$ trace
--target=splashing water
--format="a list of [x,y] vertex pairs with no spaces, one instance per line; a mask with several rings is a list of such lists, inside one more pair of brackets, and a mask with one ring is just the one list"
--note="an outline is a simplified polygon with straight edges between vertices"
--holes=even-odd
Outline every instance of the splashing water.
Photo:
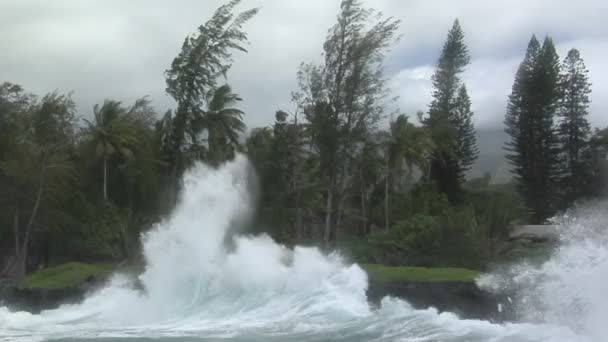
[[[128,276],[115,275],[109,285],[77,305],[66,305],[37,315],[0,308],[0,341],[86,340],[121,341],[131,339],[144,340],[215,341],[219,339],[231,341],[418,341],[598,341],[606,318],[608,269],[606,239],[566,240],[553,259],[540,268],[520,270],[515,282],[527,289],[526,296],[542,299],[535,315],[529,314],[535,323],[499,324],[475,320],[463,320],[450,313],[438,313],[435,309],[417,310],[404,301],[388,297],[383,299],[379,308],[371,308],[366,300],[367,274],[356,265],[347,265],[337,254],[325,255],[315,248],[296,247],[292,250],[279,245],[267,236],[241,236],[229,230],[250,212],[250,201],[247,181],[249,172],[247,160],[240,156],[216,170],[200,164],[185,174],[183,198],[171,216],[142,237],[147,270],[139,277],[146,291],[135,290]],[[570,219],[566,226],[583,231],[589,222]],[[596,218],[597,235],[606,219],[593,213],[588,216]],[[488,276],[484,282],[509,284],[498,276]]]
[[517,294],[514,304],[522,321],[548,323],[559,326],[566,327],[580,336],[577,340],[606,341],[606,322],[608,322],[608,255],[608,200],[595,203],[583,205],[572,209],[564,215],[554,218],[551,223],[557,227],[560,239],[558,246],[553,252],[550,259],[540,265],[524,263],[512,267],[507,272],[484,275],[478,281],[480,286],[492,291],[513,292]]

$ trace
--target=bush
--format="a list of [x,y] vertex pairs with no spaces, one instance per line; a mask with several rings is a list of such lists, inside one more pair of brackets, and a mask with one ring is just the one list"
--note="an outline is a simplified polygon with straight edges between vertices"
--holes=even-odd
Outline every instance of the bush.
[[508,228],[515,223],[524,222],[527,220],[528,214],[522,199],[513,188],[506,185],[496,185],[480,189],[472,190],[467,193],[467,198],[475,210],[475,218],[480,225],[485,227],[487,236],[492,239],[503,239],[507,237],[508,233]]
[[396,221],[391,226],[390,231],[375,231],[366,238],[352,239],[340,244],[359,262],[395,265],[430,266],[450,266],[482,269],[497,258],[503,242],[507,238],[509,227],[514,224],[526,220],[527,214],[523,203],[512,185],[491,185],[486,179],[466,186],[463,202],[458,205],[450,204],[445,196],[437,192],[432,185],[420,183],[409,193],[394,194],[392,218]]
[[56,239],[53,247],[60,260],[73,259],[92,261],[97,261],[101,260],[108,261],[122,260],[130,256],[128,252],[138,250],[139,234],[143,227],[150,227],[149,223],[135,217],[109,203],[95,204],[87,204],[78,222],[68,227],[62,233],[64,239]]
[[389,232],[384,232],[374,233],[370,236],[369,241],[373,248],[377,253],[379,261],[384,263],[397,265],[406,264],[419,264],[421,259],[426,259],[427,255],[432,255],[438,249],[441,233],[441,227],[439,221],[434,217],[419,214],[415,214],[411,219],[398,222]]

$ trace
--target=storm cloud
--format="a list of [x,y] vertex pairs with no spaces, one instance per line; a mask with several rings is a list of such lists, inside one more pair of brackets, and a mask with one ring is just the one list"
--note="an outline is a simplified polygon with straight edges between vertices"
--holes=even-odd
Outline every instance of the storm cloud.
[[[160,113],[175,106],[165,93],[164,72],[178,52],[184,38],[209,17],[221,1],[115,0],[94,1],[72,0],[5,0],[0,3],[0,79],[20,84],[30,91],[41,94],[55,90],[66,92],[73,91],[81,116],[91,115],[93,105],[111,97],[129,103],[140,96],[149,95]],[[593,83],[591,119],[594,126],[608,126],[608,78],[602,76],[608,74],[608,26],[604,23],[608,2],[601,0],[526,0],[498,1],[472,0],[457,1],[449,0],[367,0],[364,4],[401,19],[400,33],[402,38],[389,54],[385,66],[389,83],[402,111],[413,114],[419,110],[426,110],[430,97],[430,76],[447,32],[456,17],[461,21],[472,58],[464,77],[472,97],[476,126],[500,127],[515,72],[531,35],[554,37],[561,57],[572,47],[577,47],[585,60]],[[295,75],[300,62],[319,61],[323,40],[339,9],[339,0],[244,0],[239,9],[261,7],[260,14],[245,26],[250,38],[249,54],[237,54],[228,81],[243,98],[242,108],[246,113],[246,121],[250,127],[268,125],[277,109],[291,109],[290,94],[296,87]]]

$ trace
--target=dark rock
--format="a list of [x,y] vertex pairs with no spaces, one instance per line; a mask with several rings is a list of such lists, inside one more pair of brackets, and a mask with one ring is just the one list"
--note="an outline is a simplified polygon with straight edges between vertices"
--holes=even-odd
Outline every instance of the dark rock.
[[75,304],[83,301],[86,295],[98,288],[103,283],[93,279],[79,286],[59,289],[31,288],[23,288],[16,285],[4,284],[0,284],[0,306],[5,306],[14,311],[25,311],[37,314],[44,310],[56,309],[63,304]]
[[415,308],[422,309],[433,307],[442,312],[446,311],[454,313],[464,319],[480,319],[501,322],[514,320],[514,314],[507,303],[509,302],[507,296],[493,294],[482,290],[473,282],[377,282],[371,281],[367,292],[368,298],[372,303],[377,303],[385,296],[397,297],[405,300]]
[[[414,307],[420,309],[433,307],[441,312],[446,311],[456,313],[460,318],[489,320],[496,322],[501,322],[513,320],[514,316],[510,309],[506,295],[495,295],[479,289],[474,282],[379,282],[371,281],[367,293],[369,301],[377,304],[385,295],[404,299]],[[12,310],[27,311],[33,313],[38,313],[43,310],[54,309],[63,304],[73,304],[81,302],[87,295],[102,284],[97,281],[90,281],[78,287],[61,289],[28,289],[8,284],[0,285],[0,306],[6,306]],[[500,304],[503,310],[498,310]]]

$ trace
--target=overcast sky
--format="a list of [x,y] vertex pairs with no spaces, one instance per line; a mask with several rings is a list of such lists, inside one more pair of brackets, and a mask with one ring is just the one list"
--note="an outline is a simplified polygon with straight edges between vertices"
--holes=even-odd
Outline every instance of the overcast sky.
[[[91,115],[93,105],[111,97],[130,103],[136,98],[148,94],[160,113],[175,106],[165,93],[164,72],[178,52],[185,36],[195,31],[222,2],[213,0],[98,0],[0,0],[0,81],[14,82],[39,95],[58,89],[62,92],[73,91],[81,115]],[[465,76],[476,114],[475,122],[478,127],[500,127],[515,71],[522,58],[529,38],[534,32],[541,39],[548,34],[555,39],[561,59],[571,47],[578,47],[588,67],[593,84],[591,119],[594,126],[608,126],[608,26],[605,22],[608,11],[608,0],[515,0],[505,1],[471,0],[367,0],[364,4],[401,19],[400,33],[404,36],[387,58],[385,68],[393,94],[400,97],[399,106],[402,111],[413,114],[418,110],[426,110],[430,97],[430,76],[447,32],[456,16],[461,20],[472,59]],[[334,22],[339,9],[339,0],[244,0],[240,8],[261,7],[260,13],[245,26],[250,38],[249,54],[237,54],[228,81],[243,98],[242,108],[247,113],[246,121],[250,127],[266,125],[271,122],[277,109],[291,109],[290,92],[296,88],[295,75],[300,62],[318,60],[327,30]]]

